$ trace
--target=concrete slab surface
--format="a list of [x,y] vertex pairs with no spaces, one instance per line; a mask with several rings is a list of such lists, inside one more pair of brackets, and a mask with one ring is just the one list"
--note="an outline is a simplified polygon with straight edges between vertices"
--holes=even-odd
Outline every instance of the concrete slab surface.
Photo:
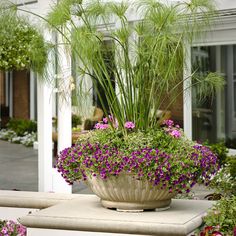
[[78,195],[78,198],[48,208],[31,214],[27,216],[20,218],[21,223],[30,228],[38,228],[55,229],[72,230],[96,232],[125,233],[147,235],[186,235],[202,224],[202,215],[212,206],[213,202],[209,201],[183,200],[173,200],[170,209],[162,212],[150,211],[139,213],[118,212],[114,210],[107,209],[102,207],[98,197],[91,195]]
[[5,207],[26,208],[30,208],[43,209],[65,201],[71,200],[78,197],[78,194],[58,193],[36,192],[20,191],[16,191],[0,190],[0,207]]
[[[0,190],[8,190],[31,191],[38,191],[38,151],[30,147],[26,147],[20,144],[16,144],[1,140],[0,141]],[[91,190],[83,183],[75,183],[73,186],[73,193],[92,194]]]

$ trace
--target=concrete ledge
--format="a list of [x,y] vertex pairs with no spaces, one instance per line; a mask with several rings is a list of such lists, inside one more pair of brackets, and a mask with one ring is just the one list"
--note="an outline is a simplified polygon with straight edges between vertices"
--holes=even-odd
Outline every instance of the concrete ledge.
[[10,208],[6,207],[0,207],[0,219],[3,220],[10,220],[17,221],[19,217],[25,216],[29,214],[31,212],[36,211],[39,209],[25,208],[20,208],[8,207]]
[[26,208],[30,208],[41,209],[46,208],[65,201],[77,198],[79,196],[75,194],[69,194],[49,193],[34,192],[14,191],[10,191],[0,190],[0,207],[5,207]]
[[129,213],[119,212],[103,208],[101,205],[98,197],[91,195],[78,195],[78,198],[68,201],[28,215],[24,217],[20,218],[20,222],[24,225],[30,228],[55,229],[68,230],[95,232],[120,233],[128,234],[149,235],[172,236],[173,235],[187,235],[201,225],[202,221],[202,215],[212,206],[213,202],[208,201],[186,200],[173,200],[171,207],[169,210],[161,212],[149,211],[141,213]]

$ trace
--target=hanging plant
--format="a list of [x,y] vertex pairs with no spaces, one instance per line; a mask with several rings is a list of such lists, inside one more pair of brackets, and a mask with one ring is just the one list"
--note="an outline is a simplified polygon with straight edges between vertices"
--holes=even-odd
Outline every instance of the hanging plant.
[[37,31],[35,27],[30,24],[26,18],[21,17],[17,15],[14,9],[8,8],[0,8],[0,70],[18,70],[31,69],[36,72],[42,74],[47,61],[47,54],[48,46],[45,42],[43,36]]

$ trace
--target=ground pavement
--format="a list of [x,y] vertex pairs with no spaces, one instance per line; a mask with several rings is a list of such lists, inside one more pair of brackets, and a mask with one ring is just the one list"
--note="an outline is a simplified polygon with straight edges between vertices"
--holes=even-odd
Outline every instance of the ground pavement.
[[[0,140],[0,190],[9,190],[32,191],[38,191],[38,165],[37,161],[38,161],[37,151],[32,148],[26,147],[20,144],[16,144],[5,141]],[[73,187],[73,193],[92,193],[84,184],[75,184]]]
[[[38,191],[38,176],[37,151],[32,148],[28,148],[20,144],[15,144],[8,142],[0,140],[0,190],[9,190],[32,191]],[[81,183],[82,184],[77,184],[73,185],[73,193],[78,193],[87,194],[92,192],[85,185]],[[202,186],[196,186],[194,189],[195,196],[201,199],[205,196],[211,192]]]

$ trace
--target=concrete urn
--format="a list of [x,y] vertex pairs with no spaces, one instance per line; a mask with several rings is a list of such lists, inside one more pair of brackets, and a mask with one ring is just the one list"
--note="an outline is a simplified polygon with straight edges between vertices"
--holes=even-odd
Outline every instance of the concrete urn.
[[91,189],[101,200],[101,204],[106,208],[115,209],[118,211],[134,211],[153,210],[155,209],[159,211],[166,210],[170,208],[171,200],[177,193],[169,193],[169,191],[161,188],[157,186],[153,186],[151,183],[146,180],[139,180],[131,174],[126,173],[116,176],[111,176],[104,180],[99,177],[88,176],[86,183]]

